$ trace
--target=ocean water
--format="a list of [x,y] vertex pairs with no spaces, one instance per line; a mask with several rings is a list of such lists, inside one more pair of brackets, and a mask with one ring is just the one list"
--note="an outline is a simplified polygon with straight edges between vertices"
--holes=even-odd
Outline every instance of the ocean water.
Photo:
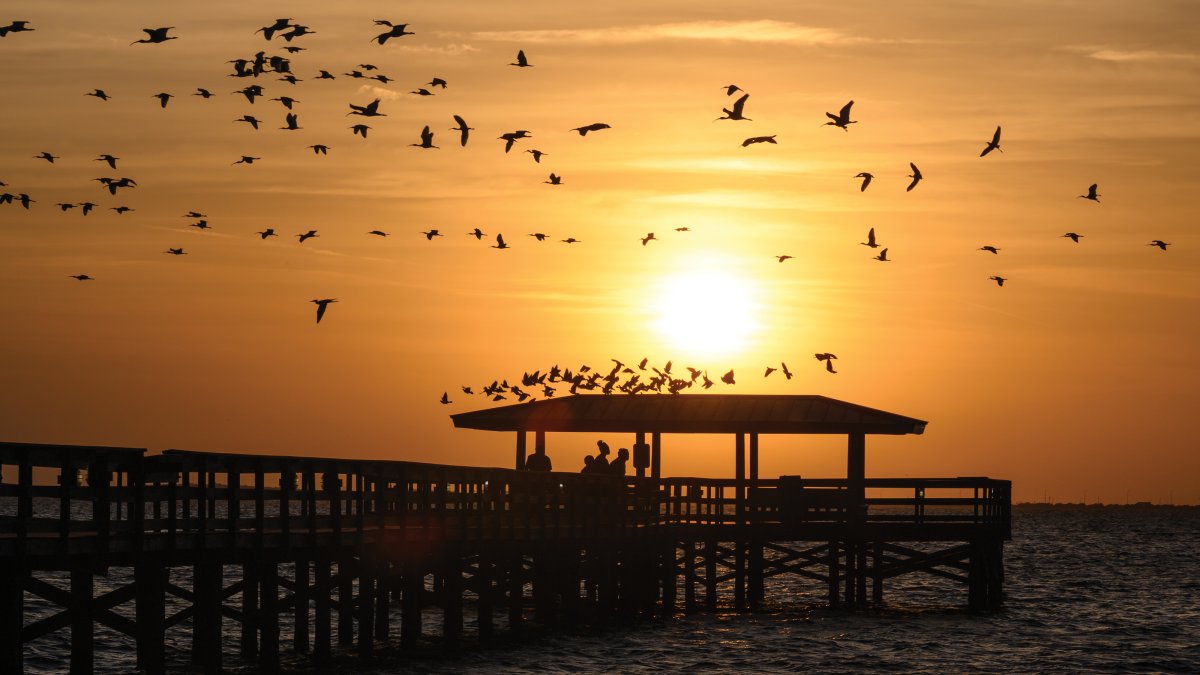
[[[449,653],[438,644],[436,611],[427,618],[425,643],[414,653],[402,653],[395,646],[381,649],[379,658],[369,665],[344,652],[326,672],[371,674],[489,672],[623,672],[696,671],[725,672],[1065,672],[1200,672],[1200,509],[1054,508],[1028,507],[1013,509],[1013,541],[1006,546],[1006,597],[1003,611],[975,614],[965,611],[966,588],[926,575],[901,576],[885,585],[886,608],[861,612],[836,611],[823,608],[824,589],[816,582],[788,576],[767,580],[767,611],[698,613],[580,632],[535,628],[520,638],[501,637],[485,648],[475,643],[468,610],[467,634],[458,650]],[[65,631],[26,645],[26,672],[65,672],[68,645]],[[132,643],[104,628],[97,629],[97,672],[134,672]],[[168,634],[168,656],[174,672],[193,672],[185,654],[191,630],[184,625]],[[228,625],[226,667],[235,673],[256,671],[232,652],[236,636]],[[316,672],[303,657],[289,654],[286,637],[281,642],[290,671]],[[27,595],[31,615],[47,611]],[[181,570],[172,580],[188,586]]]

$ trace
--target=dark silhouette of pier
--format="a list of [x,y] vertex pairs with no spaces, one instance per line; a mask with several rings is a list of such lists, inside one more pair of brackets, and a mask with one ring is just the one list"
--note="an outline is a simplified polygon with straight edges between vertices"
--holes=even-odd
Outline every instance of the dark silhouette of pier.
[[[209,672],[221,671],[224,643],[233,641],[266,672],[278,671],[284,645],[320,664],[328,663],[336,646],[353,647],[365,658],[397,637],[401,652],[421,640],[425,609],[440,608],[442,641],[451,646],[461,639],[466,611],[475,612],[480,642],[494,638],[501,613],[510,632],[526,623],[585,626],[638,617],[717,609],[752,610],[765,606],[764,579],[787,574],[824,588],[831,606],[859,608],[881,603],[888,578],[922,572],[963,583],[968,608],[984,610],[1000,606],[1003,578],[1003,542],[1010,537],[1010,482],[985,478],[865,478],[865,435],[922,433],[925,422],[821,397],[680,395],[676,396],[574,396],[454,415],[455,426],[516,432],[516,466],[525,467],[530,430],[534,433],[533,454],[546,454],[546,432],[633,433],[632,477],[370,460],[167,451],[149,456],[143,449],[0,443],[0,671],[21,673],[24,645],[60,629],[70,631],[70,672],[93,671],[95,625],[104,625],[132,639],[141,669],[162,672],[167,631],[189,631],[191,660]],[[845,478],[758,477],[759,434],[846,434],[848,467]],[[734,436],[734,478],[661,477],[662,434],[729,433]],[[95,579],[113,568],[129,568],[132,582],[97,595]],[[24,604],[28,593],[62,609],[30,622]],[[170,569],[190,570],[190,588],[171,582]],[[46,575],[69,574],[69,589],[49,582]],[[235,635],[221,629],[224,618],[240,627]],[[399,613],[399,636],[389,633]],[[230,567],[241,577],[227,585]],[[133,613],[113,611],[131,602]]]

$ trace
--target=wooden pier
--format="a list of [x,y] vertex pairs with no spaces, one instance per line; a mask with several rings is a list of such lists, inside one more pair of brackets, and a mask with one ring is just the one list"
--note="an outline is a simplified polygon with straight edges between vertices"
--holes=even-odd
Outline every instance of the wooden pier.
[[[56,631],[69,631],[71,673],[93,672],[95,626],[103,625],[129,638],[141,668],[151,673],[190,657],[165,652],[165,635],[185,632],[192,662],[215,673],[234,651],[266,672],[279,671],[281,651],[305,655],[319,666],[347,648],[367,658],[381,645],[404,652],[428,634],[429,609],[440,610],[440,642],[451,648],[463,637],[466,612],[474,613],[475,639],[487,643],[499,629],[518,633],[524,623],[585,626],[634,617],[716,609],[753,610],[769,604],[763,580],[789,575],[799,584],[817,584],[832,606],[860,608],[883,602],[886,580],[909,573],[930,574],[963,583],[967,607],[983,611],[1000,606],[1003,581],[1003,542],[1009,538],[1010,483],[986,478],[870,479],[853,473],[863,445],[862,427],[849,433],[850,475],[843,479],[757,478],[757,432],[736,433],[737,475],[729,479],[595,475],[383,461],[169,451],[151,455],[141,449],[0,443],[0,672],[22,673],[24,646]],[[655,448],[634,448],[637,472],[645,474],[661,451],[660,433],[647,426]],[[31,595],[61,609],[32,621],[24,606]],[[535,452],[545,452],[544,430],[535,429]],[[526,429],[518,430],[518,452],[524,453]]]

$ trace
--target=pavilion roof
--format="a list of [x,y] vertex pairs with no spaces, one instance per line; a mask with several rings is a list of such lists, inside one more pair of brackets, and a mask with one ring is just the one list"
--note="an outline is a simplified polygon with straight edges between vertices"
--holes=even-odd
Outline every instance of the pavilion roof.
[[928,422],[818,395],[663,394],[659,395],[576,395],[461,413],[450,415],[456,428],[502,431],[609,432],[811,434],[921,434]]

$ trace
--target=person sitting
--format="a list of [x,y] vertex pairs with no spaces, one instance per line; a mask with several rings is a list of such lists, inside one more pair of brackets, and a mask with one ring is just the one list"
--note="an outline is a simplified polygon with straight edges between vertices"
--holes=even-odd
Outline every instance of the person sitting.
[[547,472],[552,471],[552,464],[547,454],[541,453],[536,453],[528,456],[526,460],[525,469],[529,471],[538,471]]
[[629,450],[626,448],[620,448],[615,459],[609,464],[608,471],[613,475],[624,476],[626,472],[626,467],[629,456]]
[[584,460],[584,466],[581,471],[581,473],[586,474],[590,474],[595,473],[594,457],[590,455],[585,455]]
[[609,461],[608,456],[610,453],[610,449],[607,443],[602,440],[598,440],[597,444],[599,451],[595,457],[593,463],[595,473],[605,474],[609,472]]

